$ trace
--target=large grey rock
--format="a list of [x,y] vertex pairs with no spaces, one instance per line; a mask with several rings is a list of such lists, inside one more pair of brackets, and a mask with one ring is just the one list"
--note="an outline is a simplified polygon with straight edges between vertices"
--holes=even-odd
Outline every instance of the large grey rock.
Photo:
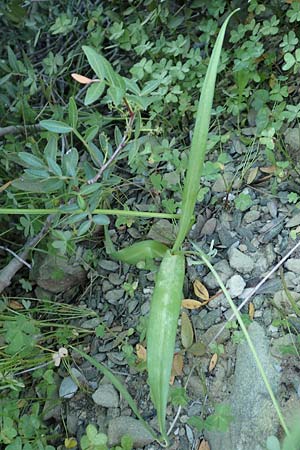
[[133,440],[133,445],[135,448],[142,447],[153,442],[154,438],[153,437],[148,430],[144,427],[140,421],[133,418],[129,416],[120,416],[122,417],[115,418],[109,421],[108,430],[108,441],[110,446],[116,445],[120,443],[121,439],[124,435],[130,435]]
[[242,275],[235,274],[229,279],[226,286],[229,290],[229,292],[232,298],[233,298],[237,297],[241,295],[246,285],[245,281],[244,280],[241,276]]
[[[233,275],[233,272],[227,261],[228,260],[222,260],[217,262],[214,266],[215,269],[224,284],[226,284],[227,280]],[[204,277],[203,282],[207,288],[214,289],[218,287],[219,287],[218,283],[212,273],[207,273],[209,274]]]
[[85,281],[86,277],[86,273],[82,266],[76,263],[71,263],[68,259],[58,256],[46,255],[46,257],[39,257],[30,275],[31,279],[35,280],[40,287],[55,294],[66,291],[71,288],[79,285]]
[[[206,432],[206,436],[209,441],[211,450],[218,450],[222,449],[231,450],[264,450],[266,440],[269,435],[276,435],[278,426],[278,420],[274,408],[250,350],[245,340],[238,345],[235,371],[233,384],[229,401],[234,419],[229,428],[228,432]],[[276,396],[279,386],[279,373],[276,369],[276,361],[270,354],[268,341],[262,327],[254,322],[248,329],[251,339],[255,347],[273,390]]]
[[252,271],[254,267],[254,262],[251,257],[243,253],[237,249],[235,248],[231,248],[228,253],[229,257],[229,263],[231,267],[239,272],[244,274],[252,272]]

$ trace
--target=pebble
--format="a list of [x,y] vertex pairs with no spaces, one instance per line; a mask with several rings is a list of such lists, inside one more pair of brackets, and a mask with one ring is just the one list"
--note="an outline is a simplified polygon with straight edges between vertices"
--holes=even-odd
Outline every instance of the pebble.
[[224,226],[221,225],[217,232],[218,232],[218,236],[222,245],[223,246],[227,248],[231,247],[234,243],[238,241],[238,238]]
[[262,227],[259,231],[260,235],[259,240],[260,242],[265,244],[271,241],[280,233],[284,226],[284,224],[283,217],[279,217],[275,219],[274,219],[269,223]]
[[86,320],[81,324],[81,328],[88,329],[95,329],[101,322],[99,318],[95,318],[87,320]]
[[124,279],[125,278],[120,276],[116,273],[110,273],[108,277],[109,282],[113,285],[121,285],[123,283]]
[[300,259],[296,258],[290,258],[287,262],[286,260],[285,266],[288,270],[297,274],[300,274]]
[[234,298],[240,296],[242,293],[246,285],[246,284],[243,278],[239,275],[233,275],[228,281],[226,285],[226,286],[229,290],[230,295]]
[[119,268],[119,264],[113,261],[109,260],[103,260],[103,259],[99,261],[99,267],[100,267],[105,270],[113,272],[117,271]]
[[[69,376],[65,377],[62,381],[59,388],[59,397],[62,398],[69,399],[73,397],[78,390],[79,379],[84,380],[84,378],[82,374],[77,369],[73,368],[71,370],[73,377]],[[77,383],[73,380],[74,376],[78,381],[78,383]]]
[[122,289],[116,289],[106,292],[105,297],[105,298],[110,304],[114,304],[115,305],[124,295],[124,290]]
[[144,427],[140,421],[133,418],[129,416],[120,416],[109,421],[108,430],[108,440],[109,446],[113,446],[120,443],[121,439],[124,435],[130,435],[133,440],[134,447],[143,447],[151,443],[154,439],[148,430]]
[[213,218],[208,219],[205,223],[202,229],[200,234],[201,236],[205,235],[210,236],[214,233],[217,223],[217,222],[216,218],[212,217]]
[[297,214],[296,214],[290,219],[286,222],[286,227],[289,228],[294,227],[300,225],[300,213],[299,213]]
[[106,408],[117,408],[119,405],[119,396],[116,390],[113,385],[109,384],[100,384],[96,391],[92,394],[92,398],[95,403]]
[[248,224],[249,224],[259,219],[260,215],[260,212],[256,210],[249,210],[244,216],[244,221]]
[[231,267],[239,272],[244,274],[252,272],[252,271],[254,267],[254,262],[251,257],[243,253],[235,248],[231,248],[228,253],[229,257],[229,263]]
[[[213,266],[224,284],[226,284],[227,280],[233,275],[233,272],[226,259],[219,261]],[[206,287],[213,289],[218,288],[219,286],[213,275],[210,273],[204,277],[203,281]]]
[[273,218],[276,218],[278,213],[278,209],[277,202],[274,200],[272,200],[267,203],[268,210],[270,214]]

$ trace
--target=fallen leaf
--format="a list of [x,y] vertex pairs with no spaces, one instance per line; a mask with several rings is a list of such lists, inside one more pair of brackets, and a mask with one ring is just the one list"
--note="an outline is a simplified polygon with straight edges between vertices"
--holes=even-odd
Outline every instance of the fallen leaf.
[[200,341],[193,343],[189,349],[187,350],[195,356],[202,356],[206,353],[206,349],[207,347],[203,342]]
[[145,346],[144,348],[141,344],[137,344],[136,347],[136,353],[139,361],[146,361],[146,351]]
[[183,357],[181,353],[175,353],[173,360],[172,369],[172,376],[182,376],[183,372]]
[[252,321],[254,317],[255,308],[253,303],[251,302],[250,301],[248,309],[249,317]]
[[189,348],[193,343],[194,338],[194,334],[192,325],[190,320],[188,316],[185,312],[182,312],[181,319],[181,340],[182,344],[185,349]]
[[217,353],[214,353],[211,358],[210,361],[208,369],[209,372],[212,372],[214,369],[216,365],[218,360],[218,356]]
[[82,75],[76,73],[72,73],[71,75],[73,79],[81,84],[89,84],[93,82],[93,80],[89,78]]
[[187,309],[192,310],[200,308],[203,306],[203,303],[198,301],[199,300],[189,299],[184,299],[182,302],[182,307],[186,308]]
[[210,450],[210,447],[208,441],[202,440],[199,446],[198,450]]
[[77,440],[75,438],[71,437],[72,438],[67,438],[64,440],[64,444],[67,449],[71,449],[76,448],[77,444]]
[[273,174],[275,172],[276,168],[276,166],[272,165],[273,166],[261,167],[260,166],[260,171],[264,173],[271,174]]
[[197,297],[205,301],[208,301],[209,299],[209,294],[206,288],[200,281],[196,279],[193,284],[194,292]]
[[18,301],[12,300],[10,302],[9,300],[8,307],[14,310],[19,310],[24,309],[24,306],[20,303]]
[[247,184],[251,184],[255,179],[257,175],[258,171],[258,167],[255,167],[251,168],[248,172],[247,180]]

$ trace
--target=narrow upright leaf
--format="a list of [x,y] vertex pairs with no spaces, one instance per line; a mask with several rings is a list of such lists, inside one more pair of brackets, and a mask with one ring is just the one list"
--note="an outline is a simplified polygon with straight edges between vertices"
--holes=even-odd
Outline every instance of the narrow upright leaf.
[[68,108],[68,112],[69,122],[71,126],[72,126],[75,130],[77,125],[78,119],[78,112],[76,104],[74,97],[70,97],[69,102]]

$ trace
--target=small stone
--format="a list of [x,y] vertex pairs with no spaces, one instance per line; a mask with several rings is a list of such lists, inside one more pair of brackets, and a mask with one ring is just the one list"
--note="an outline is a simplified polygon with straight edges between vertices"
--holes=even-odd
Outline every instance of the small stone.
[[[219,261],[214,265],[214,267],[216,271],[219,275],[222,281],[222,282],[226,284],[227,280],[233,275],[233,272],[228,263],[226,259]],[[219,286],[213,275],[210,273],[204,277],[203,282],[205,286],[211,289],[214,289],[219,287]]]
[[244,274],[249,273],[253,270],[254,266],[254,262],[251,257],[241,252],[235,248],[231,248],[228,253],[229,255],[229,263],[231,267],[239,272]]
[[267,205],[269,212],[272,217],[272,218],[276,218],[278,213],[278,211],[277,202],[274,200],[272,200],[268,202]]
[[259,219],[260,215],[260,212],[256,210],[249,210],[244,216],[244,221],[248,224],[249,224]]
[[116,273],[110,273],[108,277],[109,282],[113,285],[121,285],[123,283],[124,279],[125,278],[120,276]]
[[217,221],[215,217],[208,219],[205,223],[202,229],[201,230],[201,236],[205,235],[210,236],[214,233],[217,223]]
[[109,446],[113,446],[120,443],[121,439],[124,435],[130,435],[133,440],[133,444],[134,448],[143,447],[155,440],[148,430],[144,427],[140,421],[133,418],[129,416],[120,416],[109,421],[108,430],[108,440]]
[[[77,369],[73,368],[71,370],[73,377],[69,376],[64,378],[61,383],[59,390],[59,397],[68,399],[72,398],[75,394],[77,392],[78,388],[79,381],[85,381],[85,379],[83,375]],[[74,376],[78,381],[78,383],[77,383],[73,380]]]
[[288,228],[294,227],[300,225],[300,213],[297,214],[292,217],[292,218],[287,221],[286,226]]
[[106,280],[105,279],[102,283],[101,289],[102,287],[102,292],[104,293],[112,289],[113,287],[113,285]]
[[225,172],[224,175],[222,174],[219,175],[212,187],[212,192],[217,193],[219,193],[226,192],[228,187],[231,183],[234,178],[234,174],[229,172]]
[[294,127],[296,128],[287,128],[284,134],[284,142],[289,146],[291,150],[297,152],[299,151],[300,143],[300,132],[299,127]]
[[119,405],[119,396],[115,388],[110,384],[100,384],[97,390],[92,394],[92,398],[95,403],[106,408],[117,408]]
[[101,322],[99,318],[94,318],[92,319],[86,320],[81,324],[81,328],[88,329],[95,329],[100,323]]
[[171,222],[165,219],[161,219],[154,223],[150,229],[149,234],[148,232],[147,238],[159,241],[168,245],[172,242],[173,242],[174,236],[174,227]]
[[242,293],[246,285],[246,284],[243,278],[239,275],[233,275],[228,281],[226,285],[226,286],[229,290],[230,295],[234,298],[240,296]]
[[113,272],[117,271],[119,268],[119,264],[113,261],[109,260],[100,260],[99,263],[99,265],[102,269]]
[[[286,312],[293,312],[293,310],[290,301],[287,296],[284,290],[278,290],[274,295],[273,300],[274,304],[277,308],[282,309]],[[290,291],[289,293],[297,303],[300,298],[300,294],[296,292]]]
[[296,258],[290,258],[285,264],[285,266],[288,270],[297,274],[300,274],[300,259]]
[[[221,324],[216,324],[211,326],[201,337],[201,341],[205,344],[207,345],[212,341],[219,331],[224,325],[224,323],[219,323]],[[230,335],[230,331],[226,328],[224,328],[224,329],[221,334],[220,334],[216,340],[216,343],[220,344],[223,343],[229,339]]]
[[112,304],[116,304],[124,295],[124,290],[122,289],[115,289],[110,291],[105,294],[105,298],[108,302]]

